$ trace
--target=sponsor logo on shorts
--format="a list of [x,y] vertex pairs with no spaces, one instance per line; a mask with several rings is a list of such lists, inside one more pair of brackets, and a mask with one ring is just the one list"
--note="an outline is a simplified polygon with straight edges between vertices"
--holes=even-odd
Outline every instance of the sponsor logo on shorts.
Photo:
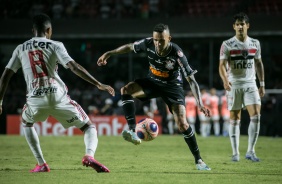
[[36,96],[41,96],[46,94],[57,93],[57,87],[47,87],[43,88],[40,88],[36,90],[34,90],[33,95]]
[[72,119],[66,120],[68,123],[72,123],[77,120],[78,120],[78,117],[76,116],[74,117],[70,118]]

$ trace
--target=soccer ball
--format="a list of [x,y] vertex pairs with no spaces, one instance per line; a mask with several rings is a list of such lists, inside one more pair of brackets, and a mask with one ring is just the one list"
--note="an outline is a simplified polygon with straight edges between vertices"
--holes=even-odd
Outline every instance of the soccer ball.
[[150,141],[156,138],[158,134],[159,129],[157,124],[154,120],[149,118],[146,118],[141,120],[137,123],[136,128],[135,130],[137,135],[141,140],[146,141]]

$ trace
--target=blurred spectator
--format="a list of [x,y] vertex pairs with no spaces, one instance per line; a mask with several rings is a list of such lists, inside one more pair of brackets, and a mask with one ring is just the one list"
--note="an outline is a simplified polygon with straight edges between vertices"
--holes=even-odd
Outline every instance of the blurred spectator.
[[186,114],[186,116],[187,120],[193,131],[193,132],[197,132],[195,127],[197,112],[197,103],[195,98],[191,90],[187,91],[185,98]]
[[61,19],[63,17],[64,11],[64,7],[62,3],[62,0],[56,0],[53,5],[52,8],[52,15],[53,19]]
[[141,7],[139,7],[140,11],[140,17],[143,19],[148,19],[149,17],[149,5],[147,1],[148,0],[144,0],[139,6]]
[[[217,90],[215,88],[211,88],[210,91],[209,104],[209,108],[211,112],[211,122],[213,123],[211,127],[213,127],[215,137],[220,135],[220,131],[219,116],[219,97],[217,95]],[[210,131],[208,134],[210,135]],[[209,130],[211,130],[210,128]]]
[[40,13],[44,13],[45,9],[45,7],[43,3],[42,4],[41,0],[37,0],[39,1],[34,1],[29,11],[29,13],[30,17],[34,17],[36,15]]
[[219,103],[220,115],[223,121],[223,125],[222,132],[223,136],[228,137],[229,135],[229,125],[230,115],[230,111],[228,109],[227,101],[226,92],[224,92],[224,95],[220,96]]
[[[200,128],[201,136],[204,137],[205,137],[209,136],[210,128],[210,117],[206,117],[199,109],[198,107],[198,115],[200,122]],[[203,88],[201,90],[201,95],[203,96],[201,96],[204,106],[209,107],[210,103],[210,94],[205,90],[207,89]]]
[[149,0],[149,12],[150,18],[154,18],[158,17],[158,16],[160,12],[159,11],[159,2],[160,4],[159,0]]
[[89,108],[88,109],[89,113],[87,114],[95,116],[100,115],[99,109],[95,106],[91,105],[87,107]]
[[111,98],[107,98],[106,100],[105,98],[104,106],[101,107],[100,111],[101,115],[112,115],[114,112],[113,102]]
[[111,17],[111,11],[112,11],[108,1],[101,0],[100,11],[100,15],[102,19],[107,19]]
[[144,115],[146,115],[151,118],[153,119],[156,114],[158,114],[158,109],[156,101],[156,98],[154,98],[149,100],[148,99],[147,103],[143,104]]

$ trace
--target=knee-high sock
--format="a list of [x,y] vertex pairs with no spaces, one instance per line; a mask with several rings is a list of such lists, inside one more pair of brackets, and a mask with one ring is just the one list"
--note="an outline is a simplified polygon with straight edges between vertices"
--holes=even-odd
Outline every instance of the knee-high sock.
[[90,125],[84,132],[84,141],[86,148],[86,153],[85,151],[86,155],[88,155],[94,157],[98,143],[97,131],[95,126],[94,125]]
[[27,127],[23,122],[22,124],[25,136],[26,139],[31,150],[39,165],[46,163],[46,161],[44,159],[43,154],[41,149],[40,144],[39,138],[37,132],[36,132],[34,127]]
[[254,152],[255,152],[255,145],[257,141],[259,133],[260,127],[260,115],[256,115],[251,117],[250,118],[250,123],[248,129],[248,150],[246,151],[251,152],[249,151]]
[[125,117],[125,119],[126,119],[130,130],[135,131],[136,124],[135,115],[135,106],[133,97],[130,95],[122,95],[121,97],[122,101],[122,105]]
[[189,127],[186,131],[182,132],[182,133],[184,137],[184,139],[188,146],[195,159],[195,163],[197,163],[198,160],[201,159],[200,153],[197,143],[195,135],[190,125]]
[[232,155],[239,154],[239,145],[240,129],[240,120],[230,120],[229,132],[230,142],[231,140],[231,145],[233,153],[234,154]]

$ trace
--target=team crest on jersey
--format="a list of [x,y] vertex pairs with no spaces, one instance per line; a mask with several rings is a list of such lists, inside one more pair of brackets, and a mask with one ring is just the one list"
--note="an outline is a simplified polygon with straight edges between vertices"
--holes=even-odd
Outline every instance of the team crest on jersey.
[[249,53],[247,49],[243,50],[242,51],[242,56],[246,59],[248,57]]
[[178,50],[177,53],[179,57],[183,57],[183,55],[184,55],[182,51]]
[[168,70],[170,70],[174,68],[174,63],[172,61],[168,60],[164,62],[166,63],[165,66]]

